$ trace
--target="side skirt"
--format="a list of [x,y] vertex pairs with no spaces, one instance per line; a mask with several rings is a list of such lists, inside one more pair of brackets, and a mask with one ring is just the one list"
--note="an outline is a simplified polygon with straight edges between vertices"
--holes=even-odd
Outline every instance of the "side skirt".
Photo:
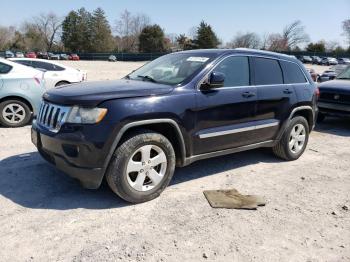
[[187,166],[196,161],[214,157],[230,154],[245,151],[262,147],[272,147],[275,145],[276,141],[272,140],[268,140],[270,141],[261,142],[254,144],[244,146],[240,147],[223,150],[208,153],[197,155],[196,155],[186,158],[183,166]]

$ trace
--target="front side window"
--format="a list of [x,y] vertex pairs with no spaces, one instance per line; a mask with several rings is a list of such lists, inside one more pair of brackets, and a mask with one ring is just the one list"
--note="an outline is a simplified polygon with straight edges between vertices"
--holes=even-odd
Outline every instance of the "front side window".
[[209,63],[214,59],[215,59],[217,55],[213,53],[176,53],[163,56],[151,62],[131,73],[126,78],[134,80],[143,81],[148,81],[156,83],[171,85],[177,85],[182,83],[192,78],[197,74]]
[[12,66],[2,63],[0,63],[0,74],[5,74],[9,73],[12,69]]
[[246,57],[232,56],[225,59],[217,65],[215,69],[214,68],[214,72],[219,72],[225,75],[224,87],[247,86],[250,84],[249,63],[248,57]]
[[306,79],[303,73],[298,65],[292,62],[280,61],[281,66],[283,70],[284,79],[284,83],[286,84],[305,83],[306,81]]
[[255,57],[254,60],[255,69],[254,67],[255,84],[258,85],[266,85],[283,84],[283,77],[281,68],[278,61],[274,59]]

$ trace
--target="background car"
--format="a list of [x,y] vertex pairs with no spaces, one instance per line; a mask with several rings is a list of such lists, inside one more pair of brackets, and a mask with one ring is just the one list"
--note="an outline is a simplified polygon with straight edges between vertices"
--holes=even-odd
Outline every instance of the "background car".
[[24,53],[22,52],[16,52],[15,55],[16,58],[24,58]]
[[338,63],[337,59],[330,57],[324,57],[323,59],[322,57],[321,64],[322,65],[328,65],[326,66],[333,65],[337,65]]
[[69,60],[69,55],[63,53],[63,54],[58,55],[60,56],[60,60]]
[[322,122],[327,115],[342,117],[350,117],[350,66],[345,70],[341,73],[333,80],[319,85],[320,95],[318,102],[319,113],[318,118],[318,122]]
[[76,54],[70,54],[69,56],[69,60],[75,61],[79,61],[80,59],[80,57]]
[[6,51],[5,52],[5,58],[13,58],[15,56],[13,52],[8,50]]
[[324,82],[326,81],[333,80],[336,76],[337,75],[335,71],[331,69],[325,71],[321,74],[319,76],[317,80],[319,81],[317,82]]
[[32,116],[38,113],[42,96],[46,89],[45,88],[43,77],[44,73],[38,70],[25,66],[0,58],[0,124],[6,127],[19,127],[28,124],[31,120]]
[[42,59],[49,59],[49,56],[47,52],[38,52],[37,54],[37,58]]
[[117,60],[116,56],[112,55],[111,54],[108,58],[108,61],[112,62],[116,62]]
[[26,58],[37,58],[37,56],[35,52],[27,52],[25,55]]
[[48,53],[50,61],[51,60],[60,60],[60,55],[58,54]]
[[312,64],[320,64],[322,60],[319,56],[311,56],[312,60]]
[[338,58],[338,64],[341,64],[350,65],[350,59],[348,58]]
[[312,63],[312,58],[309,56],[300,56],[299,59],[302,63]]
[[10,60],[12,61],[26,66],[29,66],[41,70],[45,71],[45,84],[47,88],[51,88],[63,85],[85,81],[87,78],[87,73],[83,71],[66,66],[56,62],[38,59],[25,59],[27,58],[17,59],[15,58]]

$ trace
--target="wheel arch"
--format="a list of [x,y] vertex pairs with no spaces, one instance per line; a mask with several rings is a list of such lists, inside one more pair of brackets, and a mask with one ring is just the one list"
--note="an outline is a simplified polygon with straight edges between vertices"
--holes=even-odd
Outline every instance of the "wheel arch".
[[184,138],[179,126],[174,120],[170,119],[153,119],[149,120],[145,120],[133,122],[127,124],[121,128],[116,137],[112,145],[109,153],[104,167],[105,171],[106,171],[111,159],[113,154],[116,149],[120,144],[127,136],[140,129],[146,129],[154,131],[159,133],[165,136],[173,145],[176,156],[176,163],[179,167],[185,165],[186,152],[186,148]]
[[14,95],[10,95],[12,96],[8,96],[0,98],[0,103],[1,103],[8,100],[18,100],[26,104],[30,109],[33,115],[34,113],[34,108],[30,101],[27,99],[23,97]]
[[296,116],[300,116],[304,117],[307,121],[309,125],[309,132],[311,132],[313,128],[315,123],[315,119],[314,112],[311,106],[301,106],[296,108],[295,108],[290,115],[289,120],[295,117]]

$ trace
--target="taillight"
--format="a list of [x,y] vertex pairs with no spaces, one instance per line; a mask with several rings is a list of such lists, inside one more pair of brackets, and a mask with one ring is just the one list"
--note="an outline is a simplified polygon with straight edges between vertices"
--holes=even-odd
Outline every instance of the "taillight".
[[315,94],[317,98],[317,100],[320,96],[320,91],[318,87],[317,86],[315,90]]
[[41,84],[40,79],[36,77],[34,77],[35,82],[39,85]]

